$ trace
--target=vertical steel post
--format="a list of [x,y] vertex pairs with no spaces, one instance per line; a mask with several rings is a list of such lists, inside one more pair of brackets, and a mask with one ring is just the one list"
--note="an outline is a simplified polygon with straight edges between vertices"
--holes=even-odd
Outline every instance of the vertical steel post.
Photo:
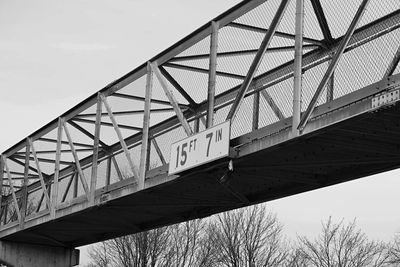
[[[2,205],[3,205],[2,200],[3,187],[4,177],[4,166],[3,155],[0,155],[0,209],[1,213],[0,214],[4,214],[4,211]],[[1,228],[1,216],[0,218],[0,230]]]
[[107,160],[106,173],[106,177],[105,186],[111,185],[110,184],[111,172],[111,165],[112,163],[111,158],[108,158]]
[[364,13],[369,2],[369,0],[363,0],[354,17],[351,23],[336,52],[329,65],[327,70],[322,79],[315,93],[301,119],[298,128],[301,132],[303,130],[313,111],[327,83],[329,79],[335,70],[337,65],[355,30],[361,18]]
[[194,133],[198,133],[200,128],[200,119],[198,118],[194,120],[194,125],[193,129]]
[[147,71],[146,88],[145,97],[144,110],[143,121],[142,140],[141,149],[140,166],[139,170],[138,189],[140,190],[144,189],[146,172],[148,165],[149,154],[150,150],[149,141],[150,114],[152,93],[153,81],[153,74],[149,61],[147,64]]
[[282,1],[279,7],[263,40],[252,63],[242,84],[240,88],[228,114],[226,120],[233,120],[244,97],[251,83],[265,53],[271,42],[271,41],[287,7],[290,0],[282,0]]
[[96,118],[95,125],[94,142],[93,149],[93,153],[92,168],[90,186],[89,201],[89,205],[94,205],[95,199],[95,193],[97,181],[98,161],[99,146],[100,134],[101,124],[102,108],[102,104],[100,96],[100,94],[98,94],[97,99]]
[[5,203],[4,210],[4,211],[3,225],[6,225],[7,223],[8,208],[8,203]]
[[20,227],[24,229],[24,224],[26,215],[27,203],[28,194],[27,189],[29,172],[30,152],[30,145],[28,141],[26,139],[25,156],[24,176],[24,180],[21,191],[21,217],[21,222]]
[[326,102],[329,102],[333,100],[334,98],[334,79],[335,73],[333,72],[329,80],[328,79],[327,87]]
[[253,94],[253,112],[252,129],[253,131],[258,129],[259,121],[259,107],[260,97],[260,93],[258,90],[257,92]]
[[219,22],[212,21],[211,24],[212,31],[210,41],[210,55],[209,66],[208,89],[208,96],[207,101],[208,99],[207,117],[206,128],[209,128],[213,126],[214,116],[215,95],[216,79],[217,60],[218,40]]
[[63,133],[62,126],[63,128],[62,122],[63,122],[61,118],[59,118],[58,121],[57,133],[57,137],[55,165],[55,169],[53,183],[52,197],[52,201],[51,218],[55,219],[56,215],[56,211],[58,199],[59,183],[60,162],[61,158],[62,138],[62,131]]
[[295,36],[295,42],[294,65],[294,78],[293,101],[293,106],[292,129],[292,133],[293,137],[298,136],[300,132],[297,128],[300,122],[302,97],[302,67],[303,45],[303,41],[304,19],[304,0],[296,0],[296,13]]
[[76,198],[78,195],[78,178],[79,174],[77,173],[75,173],[73,177],[74,177],[74,183],[73,194],[73,198]]

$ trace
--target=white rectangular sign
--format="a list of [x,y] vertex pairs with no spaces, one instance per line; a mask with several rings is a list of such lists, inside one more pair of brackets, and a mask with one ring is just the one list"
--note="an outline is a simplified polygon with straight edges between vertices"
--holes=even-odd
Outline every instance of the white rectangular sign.
[[220,158],[228,156],[229,152],[230,130],[230,120],[194,135],[172,144],[170,153],[169,174],[174,174],[194,167]]

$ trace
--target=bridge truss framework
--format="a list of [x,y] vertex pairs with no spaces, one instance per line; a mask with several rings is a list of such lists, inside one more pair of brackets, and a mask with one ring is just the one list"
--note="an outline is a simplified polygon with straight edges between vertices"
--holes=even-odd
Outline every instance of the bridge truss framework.
[[[253,0],[242,2],[197,30],[171,47],[88,98],[1,154],[0,166],[1,190],[0,238],[6,238],[10,235],[96,207],[131,194],[177,179],[177,175],[167,176],[169,148],[172,143],[226,120],[231,120],[231,159],[240,158],[266,148],[297,138],[372,109],[372,99],[398,89],[400,82],[400,8],[398,0],[379,1],[375,0],[343,1],[333,7],[328,0]],[[65,242],[53,237],[42,235],[36,239],[56,245],[70,247],[86,244],[87,241],[74,240]],[[253,202],[248,197],[223,184],[228,193],[245,205]],[[138,226],[133,232],[144,229]],[[346,114],[339,113],[346,107]],[[106,236],[97,239],[110,238]]]

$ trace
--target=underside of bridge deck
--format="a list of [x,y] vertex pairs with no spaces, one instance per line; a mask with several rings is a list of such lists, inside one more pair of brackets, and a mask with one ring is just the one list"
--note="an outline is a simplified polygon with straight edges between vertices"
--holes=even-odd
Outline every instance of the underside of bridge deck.
[[[244,206],[288,196],[394,169],[400,167],[400,105],[396,104],[377,111],[365,113],[288,141],[251,154],[232,158],[232,168],[228,168],[230,159],[224,159],[201,167],[168,182],[131,194],[56,220],[10,234],[2,239],[31,243],[75,247],[119,236],[193,219]],[[258,146],[257,142],[264,142],[262,138],[242,146]],[[240,155],[242,147],[237,147],[235,154]],[[161,169],[159,176],[166,176]],[[285,134],[284,130],[276,135]]]

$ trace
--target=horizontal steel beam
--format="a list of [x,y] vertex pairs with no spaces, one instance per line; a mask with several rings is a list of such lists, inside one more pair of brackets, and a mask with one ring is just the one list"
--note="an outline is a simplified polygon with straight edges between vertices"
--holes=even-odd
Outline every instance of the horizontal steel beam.
[[[253,31],[253,32],[265,34],[268,30],[269,29],[266,29],[250,25],[233,22],[227,25],[231,27],[232,27],[249,31]],[[322,47],[326,47],[324,43],[318,40],[310,38],[305,37],[303,38],[304,42],[308,43]],[[295,35],[279,31],[275,31],[275,36],[276,36],[292,40],[295,40]]]
[[[143,114],[144,112],[144,110],[129,110],[125,111],[119,111],[113,112],[113,115],[116,116],[121,116],[132,115]],[[160,108],[156,109],[151,109],[152,114],[153,113],[156,113],[173,112],[173,109],[171,108]],[[94,113],[89,113],[85,114],[81,114],[76,116],[75,118],[81,118],[96,117],[96,114]],[[109,115],[106,113],[101,113],[102,118],[103,117],[107,117]]]
[[[184,70],[201,73],[206,74],[210,73],[209,72],[209,70],[207,69],[200,68],[191,66],[175,64],[173,63],[167,63],[163,65],[166,67],[167,67]],[[237,74],[218,71],[215,73],[219,76],[230,78],[243,80],[245,77],[245,76]]]
[[[143,97],[136,96],[119,93],[115,93],[111,96],[114,97],[124,98],[128,99],[140,101],[144,102],[145,100],[145,98]],[[156,99],[151,99],[151,103],[163,105],[171,106],[170,102],[162,100]],[[189,108],[189,106],[184,104],[179,104],[180,107],[184,109],[187,108],[185,109]]]
[[[256,49],[250,49],[248,50],[243,50],[224,52],[217,53],[217,57],[226,57],[239,56],[252,55],[256,54],[258,50]],[[195,60],[208,59],[210,56],[210,54],[195,54],[197,55],[183,56],[179,56],[172,59],[168,62],[175,62],[186,61]],[[268,53],[285,52],[290,51],[294,51],[294,46],[283,46],[281,47],[272,47],[268,48],[266,52]],[[303,45],[304,49],[315,49],[319,47],[317,46],[312,44],[310,45]]]
[[[118,124],[117,126],[122,129],[126,129],[130,130],[141,131],[142,129],[143,128],[137,127],[126,125]],[[92,120],[83,119],[79,118],[73,118],[73,121],[85,123],[91,124],[95,124],[96,122]],[[104,122],[99,123],[104,126],[113,127],[113,125],[112,123]]]

